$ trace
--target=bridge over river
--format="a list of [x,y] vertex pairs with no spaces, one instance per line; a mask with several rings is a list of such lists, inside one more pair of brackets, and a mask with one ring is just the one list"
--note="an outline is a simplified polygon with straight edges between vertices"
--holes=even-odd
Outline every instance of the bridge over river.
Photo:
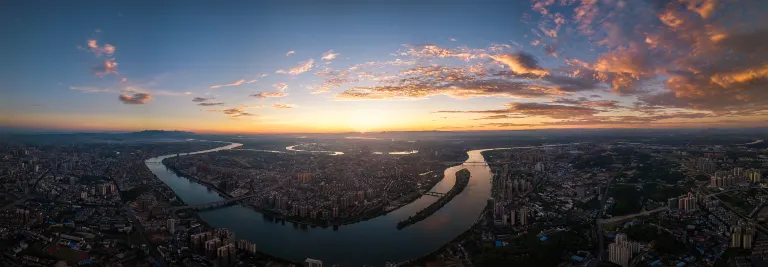
[[[187,209],[200,210],[207,210],[214,209],[231,205],[235,204],[239,201],[254,197],[258,197],[260,194],[251,194],[249,195],[239,196],[218,201],[200,204],[181,206],[175,206],[167,208],[171,211],[175,211]],[[430,191],[423,194],[427,196],[441,197],[445,195],[445,193]]]
[[[483,211],[491,194],[491,171],[484,161],[481,152],[486,150],[472,150],[467,152],[468,160],[449,167],[443,171],[443,179],[430,189],[420,198],[385,215],[337,228],[304,228],[267,219],[265,215],[242,206],[229,204],[252,197],[253,194],[231,198],[226,197],[198,182],[178,175],[161,164],[154,164],[176,154],[161,156],[147,160],[146,165],[157,177],[172,189],[178,198],[190,206],[170,207],[172,209],[209,208],[197,213],[205,222],[213,227],[226,228],[235,233],[238,238],[246,239],[257,244],[264,253],[292,260],[301,261],[309,257],[321,260],[330,264],[338,264],[342,266],[361,266],[365,264],[384,267],[386,262],[401,262],[420,257],[429,253],[449,242],[472,226]],[[395,227],[397,222],[406,219],[436,201],[441,192],[447,192],[455,184],[455,173],[462,168],[468,168],[472,176],[466,189],[438,211],[422,221],[400,230]],[[220,148],[197,152],[203,153],[234,148],[241,144],[231,144]],[[531,147],[516,147],[510,149],[529,148]]]
[[234,204],[238,201],[259,196],[256,194],[252,194],[225,199],[218,201],[207,203],[191,205],[169,207],[169,211],[174,211],[186,209],[203,210],[213,209],[215,208],[222,207]]
[[442,162],[443,164],[448,165],[460,165],[462,164],[466,166],[481,166],[500,165],[504,165],[513,163],[517,163],[514,161],[492,162],[476,161],[445,161],[447,162]]

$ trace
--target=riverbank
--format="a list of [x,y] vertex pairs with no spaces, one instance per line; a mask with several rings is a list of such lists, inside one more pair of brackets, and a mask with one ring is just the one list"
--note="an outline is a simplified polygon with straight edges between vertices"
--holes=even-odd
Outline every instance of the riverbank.
[[[347,218],[341,221],[330,221],[314,220],[293,216],[288,216],[276,212],[270,209],[250,204],[243,201],[238,201],[239,204],[256,212],[269,216],[277,222],[282,221],[310,227],[320,227],[324,228],[331,227],[336,227],[367,221],[382,216],[386,215],[399,209],[404,206],[410,204],[424,196],[424,194],[412,194],[406,199],[399,201],[399,205],[395,206],[388,210],[385,208],[383,203],[371,210],[374,212],[367,212],[358,216]],[[162,159],[162,164],[177,175],[198,183],[216,192],[224,199],[230,199],[235,197],[223,191],[212,183],[195,177],[184,172],[171,165],[167,160],[171,158]],[[445,178],[438,179],[431,179],[427,187],[431,189]]]
[[[201,228],[206,231],[216,229],[205,220],[202,217],[199,212],[192,210],[187,210],[183,211],[174,211],[177,212],[183,212],[187,213],[187,218],[184,220],[189,220],[190,226],[193,221],[199,224]],[[267,254],[261,251],[257,251],[256,255],[265,259],[268,261],[289,266],[293,265],[300,266],[301,263],[278,257],[273,255]],[[179,176],[185,175],[187,179],[197,182],[210,188],[213,186],[209,183],[206,183],[198,179],[186,175],[182,172],[169,167],[163,162],[164,166]],[[163,183],[170,191],[174,193],[175,201],[182,206],[189,205],[179,195],[170,188],[167,184]],[[231,196],[222,192],[215,188],[212,188],[214,190],[221,196],[226,198]],[[154,178],[160,180],[157,175],[153,173]],[[177,214],[173,214],[173,218],[177,218]]]
[[412,267],[423,266],[427,264],[427,262],[432,261],[439,255],[447,249],[457,243],[461,244],[465,238],[470,237],[473,233],[473,231],[480,227],[484,217],[486,216],[490,206],[486,206],[477,218],[476,222],[468,229],[457,236],[449,242],[427,254],[417,258],[399,263],[395,266],[402,267]]
[[219,194],[222,198],[229,199],[234,197],[226,192],[221,190],[213,184],[207,181],[197,178],[182,171],[172,166],[165,161],[170,158],[162,159],[162,164],[167,168],[172,171],[177,175],[186,178],[190,180],[201,184],[214,191]]
[[[490,195],[490,173],[487,167],[479,165],[463,166],[454,164],[446,169],[432,168],[439,181],[430,188],[425,188],[432,181],[431,177],[424,177],[422,191],[447,192],[454,184],[453,173],[466,166],[472,173],[471,186],[467,186],[462,193],[440,209],[445,211],[436,213],[423,221],[400,231],[391,226],[429,205],[436,200],[430,196],[424,196],[396,210],[392,210],[392,206],[384,208],[391,211],[388,216],[380,216],[376,218],[347,226],[337,231],[329,229],[298,227],[275,222],[265,214],[256,213],[244,205],[238,205],[197,213],[208,223],[217,228],[226,228],[236,233],[238,237],[259,244],[260,251],[285,259],[300,261],[307,257],[322,260],[326,263],[344,266],[383,266],[390,262],[402,262],[409,259],[417,259],[440,248],[463,233],[475,223],[478,215],[484,208],[487,202],[487,197],[477,197]],[[148,160],[148,167],[179,196],[191,204],[199,204],[220,201],[223,197],[203,184],[181,176],[161,164],[149,164],[150,163],[161,163],[161,159],[171,155]],[[461,157],[470,161],[483,161],[479,151],[469,151]],[[452,220],[452,224],[439,224],[437,230],[433,222]],[[367,240],[362,245],[361,238]]]
[[403,221],[398,222],[397,229],[399,230],[413,224],[425,219],[439,210],[445,205],[462,192],[469,182],[470,176],[470,171],[465,168],[460,170],[455,174],[456,178],[454,186],[438,200],[417,213],[415,216],[412,216]]

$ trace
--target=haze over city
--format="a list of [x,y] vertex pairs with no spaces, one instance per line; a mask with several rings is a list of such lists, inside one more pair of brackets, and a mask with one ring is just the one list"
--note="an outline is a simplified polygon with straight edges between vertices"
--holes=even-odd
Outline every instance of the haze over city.
[[213,3],[177,1],[161,2],[118,2],[100,5],[56,2],[40,7],[34,2],[5,3],[0,13],[4,43],[0,55],[4,60],[0,74],[0,126],[15,129],[81,131],[129,131],[156,129],[228,133],[353,132],[417,130],[508,130],[554,128],[679,127],[742,127],[765,126],[767,98],[766,90],[768,55],[764,42],[766,1],[734,1],[696,0],[672,1],[602,1],[542,0],[538,1],[503,1],[441,2],[377,1],[365,4],[352,1],[333,1],[321,4],[312,1]]

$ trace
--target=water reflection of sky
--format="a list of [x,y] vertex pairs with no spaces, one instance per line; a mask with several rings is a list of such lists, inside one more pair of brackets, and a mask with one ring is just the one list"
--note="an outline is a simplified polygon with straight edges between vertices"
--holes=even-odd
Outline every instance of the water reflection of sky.
[[[491,178],[490,168],[486,165],[469,164],[450,167],[444,171],[444,178],[430,190],[445,193],[455,184],[455,173],[463,168],[469,169],[472,175],[469,184],[465,190],[431,216],[415,224],[400,230],[395,229],[397,222],[410,216],[437,200],[437,197],[423,196],[415,201],[389,213],[364,222],[342,226],[336,232],[331,228],[294,228],[291,223],[281,224],[268,221],[260,214],[238,205],[199,213],[203,219],[214,227],[227,228],[235,232],[237,238],[247,239],[257,244],[262,252],[300,261],[308,257],[317,258],[329,263],[337,263],[343,266],[361,266],[366,263],[381,267],[385,261],[402,261],[421,256],[450,241],[473,225],[490,196]],[[190,204],[206,203],[222,199],[214,192],[210,192],[203,186],[177,176],[160,164],[147,164],[150,170],[177,193],[181,199]],[[468,151],[468,162],[484,161],[480,150]]]
[[[345,152],[335,151],[312,150],[304,150],[296,148],[297,147],[302,145],[300,144],[297,145],[289,146],[285,148],[286,150],[298,152],[319,153],[334,155],[343,155],[344,153]],[[385,154],[392,155],[402,155],[413,154],[418,153],[418,150],[410,150],[412,151],[408,151],[384,152],[372,152],[372,154],[381,155]],[[269,152],[273,152],[271,151],[266,151]]]

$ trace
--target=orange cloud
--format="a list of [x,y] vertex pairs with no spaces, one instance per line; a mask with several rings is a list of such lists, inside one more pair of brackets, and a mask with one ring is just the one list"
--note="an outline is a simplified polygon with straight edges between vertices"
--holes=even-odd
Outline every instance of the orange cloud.
[[101,57],[102,55],[111,56],[115,53],[116,49],[116,47],[110,44],[106,44],[103,46],[99,47],[98,42],[98,41],[94,39],[91,39],[87,41],[87,43],[88,49],[92,52],[96,54],[97,57]]
[[117,69],[118,63],[111,59],[107,59],[101,63],[95,66],[94,65],[93,71],[95,75],[99,76],[103,76],[109,74],[115,74],[119,75],[119,73]]
[[134,93],[133,95],[121,94],[119,97],[119,99],[122,103],[127,104],[144,104],[148,101],[152,99],[152,95],[147,93]]
[[680,2],[686,4],[687,9],[695,12],[700,15],[703,19],[707,19],[712,16],[712,15],[716,10],[718,0],[680,0]]
[[221,113],[233,119],[236,119],[240,117],[253,116],[255,116],[255,114],[251,113],[246,110],[256,108],[260,108],[263,106],[240,106],[242,107],[237,107],[220,110],[204,110],[202,111],[216,113]]
[[324,54],[321,58],[323,60],[331,60],[336,58],[339,54],[334,52],[333,50],[330,50],[325,53]]
[[252,97],[255,97],[260,99],[269,98],[278,98],[287,96],[288,94],[281,92],[260,92],[258,93],[249,95]]
[[301,62],[296,66],[292,68],[287,71],[283,70],[279,70],[275,73],[283,74],[298,75],[308,71],[313,67],[313,64],[314,60],[310,58],[310,59],[304,62]]
[[549,74],[549,71],[538,65],[536,58],[531,55],[524,52],[520,52],[515,54],[503,54],[492,56],[490,58],[507,66],[514,72],[520,74],[532,74],[538,76],[545,76]]
[[274,86],[278,91],[283,92],[287,91],[288,85],[284,83],[275,83],[277,84],[273,84],[273,88]]
[[[347,71],[336,71],[328,69],[320,72],[315,73],[315,75],[325,77],[322,85],[313,88],[311,93],[315,94],[320,93],[329,92],[333,88],[337,88],[343,85],[343,84],[356,82],[360,81],[357,78],[351,77],[351,73]],[[359,73],[362,75],[369,75],[366,73]]]
[[487,52],[482,49],[470,49],[465,47],[461,47],[453,49],[443,48],[436,45],[402,45],[408,49],[399,51],[393,54],[397,56],[409,56],[419,58],[431,59],[436,58],[455,58],[463,60],[467,62],[473,60],[487,58],[488,56]]
[[236,86],[240,85],[244,83],[250,83],[255,82],[255,80],[248,82],[245,81],[247,80],[242,79],[232,83],[220,85],[214,85],[210,86],[211,89],[215,89],[223,87]]
[[277,103],[273,105],[274,108],[281,109],[290,109],[296,107],[295,105],[291,104],[283,104]]

